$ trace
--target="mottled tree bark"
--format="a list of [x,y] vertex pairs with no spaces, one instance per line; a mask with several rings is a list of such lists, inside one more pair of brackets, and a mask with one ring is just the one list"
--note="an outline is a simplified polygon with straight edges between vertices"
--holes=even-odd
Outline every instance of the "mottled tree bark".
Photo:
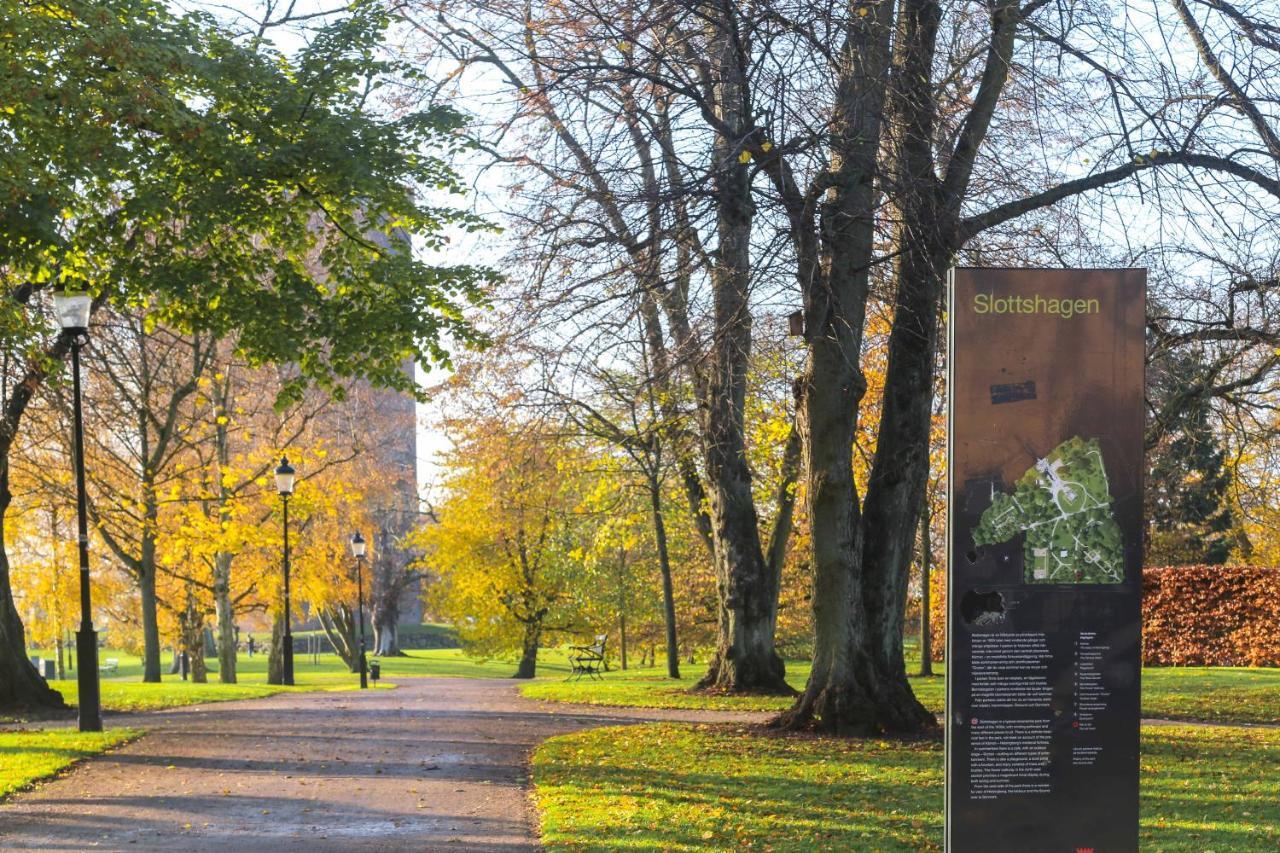
[[267,683],[273,685],[283,685],[283,658],[284,620],[282,612],[278,610],[274,614],[268,656]]
[[234,608],[230,593],[230,575],[233,555],[227,552],[220,552],[215,555],[213,574],[213,588],[215,603],[215,614],[218,625],[218,641],[219,679],[221,683],[233,684],[237,682],[237,663],[238,659],[237,636]]
[[205,614],[198,609],[193,592],[189,589],[186,596],[186,606],[179,614],[181,649],[187,654],[190,676],[192,683],[207,683],[208,679],[207,667],[205,659]]

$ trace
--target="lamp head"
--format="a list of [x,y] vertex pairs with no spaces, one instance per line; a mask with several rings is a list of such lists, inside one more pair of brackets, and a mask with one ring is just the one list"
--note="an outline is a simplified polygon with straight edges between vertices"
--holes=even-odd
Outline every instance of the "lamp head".
[[287,497],[293,493],[295,476],[295,470],[289,463],[287,457],[282,457],[280,465],[275,470],[275,474],[278,493],[282,496]]
[[87,336],[92,300],[88,293],[60,290],[53,293],[54,308],[60,325],[64,332],[76,336]]
[[366,552],[366,544],[364,539],[361,534],[357,531],[350,537],[350,547],[353,557],[358,559],[364,557]]

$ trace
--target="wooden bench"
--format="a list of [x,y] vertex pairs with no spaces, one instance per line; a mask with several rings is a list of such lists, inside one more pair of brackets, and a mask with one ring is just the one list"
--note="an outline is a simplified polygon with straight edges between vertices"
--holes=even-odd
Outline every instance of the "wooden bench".
[[100,670],[100,674],[109,675],[118,674],[119,664],[119,660],[114,658],[107,658],[99,668]]
[[607,640],[607,635],[597,635],[594,644],[587,646],[570,646],[569,661],[571,665],[571,673],[568,680],[574,680],[586,676],[599,679],[605,663],[605,647]]

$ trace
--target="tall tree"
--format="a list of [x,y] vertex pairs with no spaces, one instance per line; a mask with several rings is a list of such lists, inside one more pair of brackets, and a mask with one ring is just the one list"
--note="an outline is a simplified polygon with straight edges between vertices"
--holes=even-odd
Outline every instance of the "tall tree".
[[[694,154],[678,149],[680,135],[690,127],[672,113],[673,97],[648,85],[653,45],[630,30],[600,34],[597,16],[616,13],[618,22],[643,30],[647,22],[644,8],[545,8],[532,13],[519,3],[490,4],[475,16],[443,3],[411,3],[413,26],[431,41],[430,59],[449,58],[464,67],[490,66],[519,101],[498,120],[498,136],[513,128],[527,130],[518,153],[491,145],[496,160],[527,165],[540,186],[516,184],[531,206],[513,215],[538,233],[524,259],[540,272],[531,291],[536,296],[563,285],[553,302],[563,311],[579,305],[591,315],[617,300],[642,328],[647,364],[666,422],[680,425],[670,445],[693,522],[707,544],[718,572],[718,643],[703,685],[719,689],[789,693],[775,646],[776,592],[792,518],[789,505],[772,512],[773,524],[762,525],[748,456],[745,405],[747,371],[753,344],[753,288],[764,276],[755,266],[752,167],[737,142],[736,129],[750,122],[749,103],[736,60],[744,33],[729,32],[719,5],[686,32],[660,30],[653,38],[688,38],[679,56],[706,95],[703,107],[718,116],[716,127],[697,131]],[[542,329],[569,325],[552,310]],[[633,76],[612,73],[619,63],[641,69]],[[579,63],[605,72],[579,77]],[[561,328],[551,333],[580,339],[579,331]],[[592,328],[581,313],[576,329]]]
[[[1206,564],[1223,565],[1238,545],[1239,530],[1231,508],[1231,477],[1226,461],[1226,446],[1208,396],[1200,395],[1181,408],[1175,419],[1165,421],[1160,442],[1148,449],[1148,475],[1145,482],[1145,515],[1149,526],[1144,558],[1149,565]],[[1162,397],[1200,383],[1196,377],[1204,374],[1205,364],[1188,351],[1176,351],[1168,362],[1155,365],[1154,376],[1149,377],[1149,393],[1155,400],[1153,408],[1164,409]]]
[[[8,457],[32,396],[66,358],[68,341],[49,335],[46,294],[54,285],[85,289],[121,309],[147,303],[154,321],[223,338],[236,329],[239,347],[252,362],[295,363],[284,397],[295,400],[308,384],[336,390],[342,378],[357,375],[407,390],[413,383],[400,367],[407,356],[447,361],[443,340],[473,341],[460,306],[479,299],[488,274],[468,266],[439,267],[366,238],[371,223],[391,224],[426,248],[439,247],[446,227],[479,228],[475,218],[424,200],[417,188],[461,189],[443,158],[461,146],[456,115],[444,109],[384,115],[371,95],[397,69],[375,55],[388,20],[380,4],[361,3],[321,30],[293,57],[282,57],[259,39],[238,43],[201,16],[175,17],[164,4],[146,0],[40,3],[5,0],[0,100],[14,107],[0,115],[0,130],[10,154],[0,164],[0,263],[5,279],[0,343],[7,354],[0,431],[0,514],[10,504]],[[26,660],[24,632],[12,599],[7,553],[0,549],[0,708],[53,707],[61,703]]]
[[575,583],[582,580],[574,553],[582,548],[575,511],[581,498],[567,446],[536,425],[491,417],[453,422],[455,450],[446,456],[445,498],[438,507],[438,522],[424,528],[417,538],[435,576],[430,592],[435,606],[455,622],[464,647],[486,655],[517,653],[519,661],[513,678],[534,678],[539,653],[553,634],[578,630]]

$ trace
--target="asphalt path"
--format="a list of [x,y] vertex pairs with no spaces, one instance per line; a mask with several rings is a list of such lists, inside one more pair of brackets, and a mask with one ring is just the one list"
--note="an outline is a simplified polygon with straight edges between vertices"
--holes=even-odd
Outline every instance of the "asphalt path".
[[281,694],[263,699],[221,703],[109,718],[107,725],[145,728],[148,735],[0,804],[0,850],[78,851],[92,850],[239,851],[524,851],[537,849],[536,817],[531,806],[528,761],[533,747],[548,737],[593,727],[660,720],[756,722],[768,715],[576,706],[523,699],[510,680],[396,678],[398,689],[362,692]]

